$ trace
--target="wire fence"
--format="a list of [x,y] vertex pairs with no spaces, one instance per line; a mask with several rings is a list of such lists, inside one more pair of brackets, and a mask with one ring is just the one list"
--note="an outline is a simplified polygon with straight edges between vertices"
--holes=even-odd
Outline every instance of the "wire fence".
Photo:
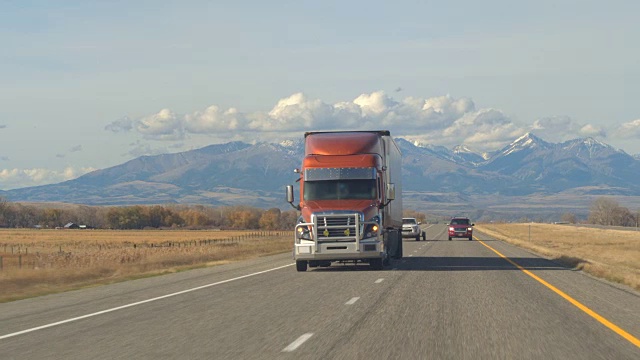
[[293,231],[256,231],[228,237],[180,241],[165,240],[161,241],[122,242],[88,243],[75,243],[44,246],[31,246],[20,244],[0,244],[0,271],[28,269],[39,269],[66,268],[72,266],[90,266],[105,261],[113,262],[114,258],[122,263],[128,263],[138,261],[146,256],[152,256],[156,253],[181,255],[193,252],[206,252],[215,251],[215,247],[240,245],[241,243],[293,236]]

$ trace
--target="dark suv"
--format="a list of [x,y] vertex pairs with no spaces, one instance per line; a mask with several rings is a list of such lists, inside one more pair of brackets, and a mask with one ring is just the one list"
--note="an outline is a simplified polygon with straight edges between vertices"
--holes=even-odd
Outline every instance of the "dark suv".
[[464,217],[455,217],[451,219],[451,220],[448,226],[448,240],[452,240],[453,237],[460,238],[468,238],[469,241],[473,239],[472,231],[473,233],[473,228],[474,224],[472,224],[468,218]]

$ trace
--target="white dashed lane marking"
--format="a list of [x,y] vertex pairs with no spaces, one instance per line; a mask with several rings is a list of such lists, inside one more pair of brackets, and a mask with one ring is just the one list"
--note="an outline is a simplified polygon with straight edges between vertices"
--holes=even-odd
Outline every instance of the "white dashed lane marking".
[[294,351],[305,342],[314,335],[312,334],[314,333],[306,333],[301,336],[281,351],[284,352],[292,352]]
[[374,282],[377,284],[378,284],[384,281],[384,279],[382,278],[378,279]]
[[355,297],[349,300],[349,301],[344,304],[346,305],[352,305],[356,303],[360,298],[361,297]]

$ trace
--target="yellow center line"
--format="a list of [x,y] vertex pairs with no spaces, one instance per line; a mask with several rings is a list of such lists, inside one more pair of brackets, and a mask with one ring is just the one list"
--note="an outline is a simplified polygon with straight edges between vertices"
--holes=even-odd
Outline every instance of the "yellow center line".
[[640,348],[640,340],[622,329],[597,313],[557,288],[531,272],[527,270],[512,260],[493,248],[474,236],[474,239],[516,267],[520,270],[545,286],[584,312],[608,328],[616,333],[636,346]]

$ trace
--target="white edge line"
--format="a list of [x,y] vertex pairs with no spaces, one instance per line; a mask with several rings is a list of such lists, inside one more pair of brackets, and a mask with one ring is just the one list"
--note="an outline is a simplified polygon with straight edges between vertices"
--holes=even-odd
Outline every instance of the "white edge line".
[[312,334],[314,333],[305,333],[281,351],[284,352],[292,352],[294,351],[305,342],[314,335]]
[[349,301],[344,304],[346,305],[352,305],[356,303],[360,298],[361,297],[353,297],[353,298],[349,300]]
[[294,263],[246,275],[209,284],[157,297],[120,306],[92,313],[64,320],[36,327],[8,334],[0,336],[0,340],[40,330],[68,323],[84,319],[119,310],[159,300],[187,293],[222,284],[249,277],[277,270],[294,265]]

